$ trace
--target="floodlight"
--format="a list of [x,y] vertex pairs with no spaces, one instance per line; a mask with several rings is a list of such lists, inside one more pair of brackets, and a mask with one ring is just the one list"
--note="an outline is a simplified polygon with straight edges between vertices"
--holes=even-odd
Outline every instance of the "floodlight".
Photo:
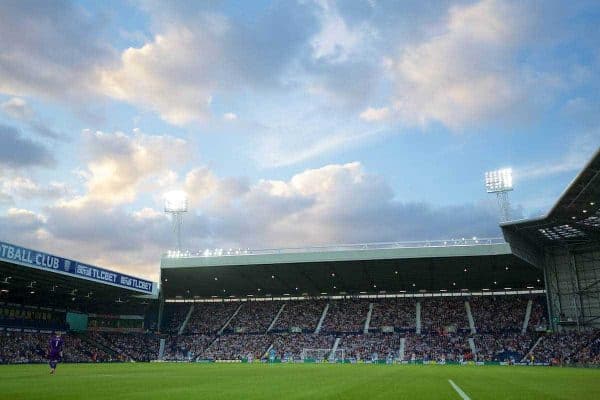
[[487,193],[492,193],[496,194],[497,199],[500,209],[502,222],[506,222],[510,220],[510,204],[508,196],[508,192],[513,190],[512,168],[504,168],[498,170],[486,172],[485,175],[485,184]]
[[173,228],[176,233],[178,256],[182,248],[181,241],[181,226],[183,222],[183,214],[188,211],[188,205],[186,192],[175,190],[169,192],[164,195],[164,210],[166,214],[171,214],[173,223]]
[[510,168],[498,169],[500,170],[490,171],[485,173],[485,182],[486,188],[488,193],[494,193],[513,190],[512,177],[512,169]]
[[165,203],[164,201],[164,206],[165,212],[169,213],[180,212],[187,212],[187,198],[186,194],[182,191],[171,191],[166,193],[164,197]]

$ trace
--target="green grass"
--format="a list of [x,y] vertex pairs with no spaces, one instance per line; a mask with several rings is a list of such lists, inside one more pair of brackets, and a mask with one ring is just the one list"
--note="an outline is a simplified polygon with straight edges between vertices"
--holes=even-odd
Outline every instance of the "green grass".
[[0,399],[20,400],[83,399],[141,399],[145,400],[158,399],[332,399],[461,399],[447,381],[451,378],[472,400],[485,399],[600,399],[600,370],[585,369],[537,367],[368,365],[286,364],[265,365],[261,364],[105,364],[59,365],[56,376],[50,376],[46,365],[0,366]]

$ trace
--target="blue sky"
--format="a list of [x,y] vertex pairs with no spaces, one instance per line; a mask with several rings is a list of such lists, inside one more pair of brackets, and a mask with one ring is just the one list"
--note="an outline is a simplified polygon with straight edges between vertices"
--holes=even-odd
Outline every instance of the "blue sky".
[[174,243],[169,221],[162,211],[162,194],[178,188],[188,192],[191,209],[184,226],[187,247],[196,249],[300,246],[314,244],[499,236],[497,207],[482,185],[483,171],[512,166],[515,176],[515,191],[511,195],[515,218],[538,216],[546,212],[600,144],[600,33],[600,6],[595,1],[344,1],[308,0],[235,2],[151,1],[124,2],[4,1],[0,3],[0,230],[1,239],[156,279],[159,256]]

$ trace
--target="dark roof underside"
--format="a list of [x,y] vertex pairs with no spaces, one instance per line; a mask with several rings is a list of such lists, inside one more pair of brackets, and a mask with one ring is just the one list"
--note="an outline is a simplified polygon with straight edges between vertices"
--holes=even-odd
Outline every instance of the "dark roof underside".
[[379,294],[383,290],[386,294],[403,293],[416,293],[420,291],[435,292],[442,290],[457,292],[463,289],[478,291],[482,289],[499,290],[509,287],[516,291],[533,285],[535,289],[543,289],[543,279],[541,271],[511,254],[504,255],[435,258],[299,263],[162,269],[162,289],[166,298],[218,298],[236,297],[295,296],[299,295],[318,296],[322,294],[333,295]]
[[545,217],[512,223],[507,223],[502,225],[503,230],[515,233],[534,243],[544,246],[600,243],[600,150],[598,150],[589,162],[568,187],[555,205]]
[[0,261],[0,301],[20,304],[37,305],[85,312],[110,313],[128,313],[140,312],[149,302],[137,297],[140,293],[133,291],[52,272],[44,271]]

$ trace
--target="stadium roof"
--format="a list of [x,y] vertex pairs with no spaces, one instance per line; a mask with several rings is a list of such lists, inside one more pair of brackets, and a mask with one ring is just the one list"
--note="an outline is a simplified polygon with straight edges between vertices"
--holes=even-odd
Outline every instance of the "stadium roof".
[[161,264],[162,289],[166,299],[243,298],[254,298],[296,296],[374,295],[412,293],[448,293],[466,291],[543,289],[542,273],[539,269],[512,254],[510,246],[501,239],[468,240],[410,243],[399,243],[253,251],[230,251],[207,255],[173,254],[163,256]]
[[600,242],[600,148],[567,188],[556,203],[546,215],[540,218],[505,223],[501,225],[505,232],[515,233],[528,240],[538,245],[545,246],[583,244]]
[[82,311],[101,312],[118,308],[122,311],[138,309],[148,303],[147,299],[157,298],[157,284],[143,279],[137,278],[37,251],[13,245],[8,243],[0,242],[0,301],[22,304],[43,304],[49,307],[75,309]]

